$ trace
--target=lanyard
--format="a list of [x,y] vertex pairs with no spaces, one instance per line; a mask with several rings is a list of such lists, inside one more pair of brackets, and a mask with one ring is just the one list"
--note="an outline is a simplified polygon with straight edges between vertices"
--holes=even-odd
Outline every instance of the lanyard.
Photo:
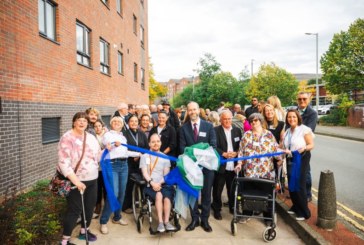
[[288,149],[291,150],[291,144],[292,138],[291,129],[288,129],[287,135],[288,141]]
[[[153,167],[151,163],[150,164],[150,172],[149,170],[150,174],[149,172],[150,176],[151,176],[154,169],[158,161],[159,157],[156,157],[155,162],[154,160]],[[151,156],[149,156],[150,158],[150,162],[151,160]]]
[[138,145],[138,134],[137,132],[136,137],[134,136],[130,129],[129,128],[129,132],[130,134],[133,138],[136,143],[137,147]]

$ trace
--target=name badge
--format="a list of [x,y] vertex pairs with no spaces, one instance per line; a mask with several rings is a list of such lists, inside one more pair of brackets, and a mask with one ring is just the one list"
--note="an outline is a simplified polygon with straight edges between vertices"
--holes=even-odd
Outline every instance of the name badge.
[[240,138],[239,137],[235,137],[234,140],[236,142],[240,141]]
[[199,136],[204,137],[206,137],[206,132],[201,132],[200,131]]
[[148,157],[144,160],[146,160],[146,164],[149,165],[150,165],[150,163],[151,161],[149,157]]
[[78,145],[80,146],[84,143],[80,140],[78,139],[74,142]]

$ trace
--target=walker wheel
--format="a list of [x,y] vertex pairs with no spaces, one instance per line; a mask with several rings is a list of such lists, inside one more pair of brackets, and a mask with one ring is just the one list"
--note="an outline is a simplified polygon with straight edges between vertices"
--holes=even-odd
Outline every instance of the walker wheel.
[[137,229],[139,233],[141,233],[143,224],[143,217],[139,217],[137,223]]
[[234,221],[233,219],[231,222],[231,232],[233,236],[236,236],[237,232],[237,225]]
[[274,228],[268,227],[263,231],[262,237],[263,235],[263,239],[265,242],[269,242],[274,240],[276,236],[276,232]]

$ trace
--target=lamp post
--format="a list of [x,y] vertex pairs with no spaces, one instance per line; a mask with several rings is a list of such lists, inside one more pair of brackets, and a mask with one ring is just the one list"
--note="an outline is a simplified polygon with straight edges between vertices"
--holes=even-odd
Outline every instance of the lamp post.
[[319,102],[319,93],[318,76],[318,38],[319,34],[317,33],[304,33],[307,35],[315,35],[316,37],[316,108],[318,114]]

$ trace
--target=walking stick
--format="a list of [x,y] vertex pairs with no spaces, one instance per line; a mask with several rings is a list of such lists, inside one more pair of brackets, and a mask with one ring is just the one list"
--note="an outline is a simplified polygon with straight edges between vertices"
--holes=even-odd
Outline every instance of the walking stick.
[[84,202],[84,198],[83,193],[84,195],[84,190],[80,190],[81,197],[82,209],[84,223],[85,231],[85,235],[86,243],[87,245],[89,244],[88,237],[87,222],[85,212]]

